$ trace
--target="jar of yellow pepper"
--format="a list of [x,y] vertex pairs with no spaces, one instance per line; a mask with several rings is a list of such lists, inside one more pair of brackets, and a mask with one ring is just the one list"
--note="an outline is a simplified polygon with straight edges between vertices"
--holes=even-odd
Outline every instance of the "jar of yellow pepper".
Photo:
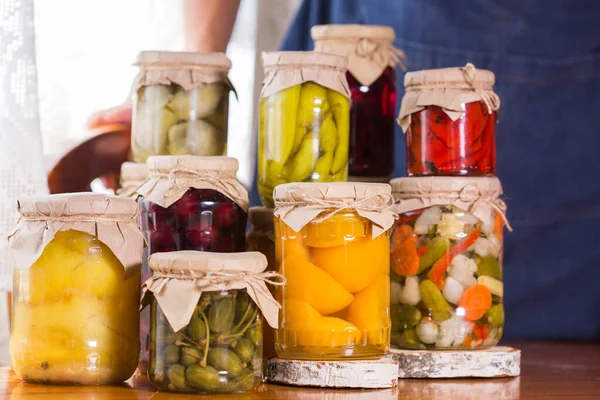
[[321,182],[346,181],[348,175],[350,92],[345,74],[347,67],[347,57],[315,52],[273,52],[263,54],[263,63],[265,78],[261,92],[258,157],[258,190],[262,203],[267,207],[273,207],[273,190],[276,185],[292,182]]
[[378,357],[384,355],[390,345],[389,286],[389,236],[394,220],[394,215],[390,208],[393,203],[389,184],[346,183],[290,183],[274,188],[276,257],[280,265],[280,272],[286,277],[286,284],[279,295],[283,303],[280,326],[276,333],[276,349],[278,356],[284,358],[325,360],[329,359]]
[[114,196],[88,193],[76,193],[29,198],[18,201],[21,219],[9,238],[12,255],[15,261],[13,289],[13,317],[10,342],[10,353],[13,370],[21,379],[36,383],[98,385],[120,383],[129,378],[137,366],[140,346],[139,339],[139,317],[140,269],[143,240],[136,223],[137,205],[134,200]]

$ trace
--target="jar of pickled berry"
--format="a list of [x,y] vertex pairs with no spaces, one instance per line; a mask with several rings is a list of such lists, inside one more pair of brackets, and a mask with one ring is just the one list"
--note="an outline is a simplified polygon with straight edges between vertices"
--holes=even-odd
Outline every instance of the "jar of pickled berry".
[[136,223],[137,205],[134,200],[109,195],[86,193],[73,193],[19,199],[18,206],[21,217],[9,239],[11,256],[14,260],[13,285],[13,317],[11,326],[10,349],[11,363],[16,375],[28,382],[52,384],[85,385],[117,384],[130,378],[137,366],[139,353],[138,307],[140,288],[140,269],[143,240]]
[[395,66],[405,54],[394,47],[395,33],[393,28],[385,26],[355,25],[320,25],[311,27],[311,35],[315,43],[315,50],[348,57],[348,70],[346,74],[351,92],[349,162],[349,175],[354,178],[373,177],[388,177],[394,170],[394,136],[396,105],[396,79]]
[[[267,271],[278,271],[279,266],[279,262],[276,261],[273,219],[273,209],[258,206],[249,208],[248,217],[251,225],[246,237],[247,247],[247,251],[256,251],[262,253],[267,259],[268,264]],[[263,324],[263,345],[264,361],[276,356],[274,345],[274,330],[267,324]],[[272,287],[272,294],[275,294]]]
[[319,182],[346,181],[348,173],[349,129],[349,99],[350,93],[345,75],[347,63],[346,57],[315,52],[273,52],[263,54],[263,64],[265,76],[261,93],[258,154],[258,190],[263,206],[273,208],[273,190],[276,185],[291,182]]
[[263,272],[267,265],[266,258],[258,252],[251,252],[228,254],[192,251],[153,254],[148,260],[153,274],[144,284],[143,306],[150,304],[151,311],[149,381],[161,391],[193,393],[234,393],[252,390],[262,379],[262,316],[276,328],[279,305],[266,287],[265,282],[276,282],[277,273]]
[[138,56],[135,64],[140,69],[133,86],[132,151],[135,162],[144,162],[149,155],[179,155],[220,156],[226,154],[229,93],[234,88],[228,78],[228,72],[231,67],[231,61],[222,53],[210,53],[143,51]]
[[[138,188],[141,230],[148,245],[146,250],[148,256],[158,252],[168,252],[180,250],[193,250],[217,252],[241,252],[247,250],[245,241],[247,218],[248,194],[245,188],[237,181],[238,162],[235,158],[220,157],[177,156],[154,156],[147,159],[149,176],[145,183]],[[142,341],[142,348],[141,365],[148,360],[149,339],[147,335]],[[141,313],[141,331],[147,334],[149,323],[149,311]],[[142,272],[145,277],[151,274],[145,259]]]
[[506,205],[500,198],[503,189],[497,177],[409,177],[395,179],[391,182],[396,201],[395,210],[400,216],[395,225],[391,243],[391,291],[392,343],[394,347],[409,349],[478,349],[492,347],[500,341],[504,327],[503,286],[503,228],[507,224],[505,216]]
[[117,193],[120,196],[126,197],[137,196],[135,193],[137,188],[148,178],[148,171],[145,163],[125,162],[121,165],[120,176],[120,187]]
[[281,256],[280,273],[286,277],[286,284],[281,289],[280,298],[283,302],[280,327],[276,332],[275,343],[277,355],[283,358],[326,360],[330,359],[379,357],[384,355],[390,346],[389,285],[389,236],[394,220],[394,215],[390,208],[393,204],[390,186],[386,184],[352,183],[292,183],[275,187],[275,227],[276,255]]
[[474,176],[496,175],[496,159],[495,128],[500,101],[493,89],[495,75],[489,71],[476,69],[471,63],[463,67],[419,71],[405,74],[405,91],[398,120],[406,136],[406,155],[408,175],[420,176],[435,175]]

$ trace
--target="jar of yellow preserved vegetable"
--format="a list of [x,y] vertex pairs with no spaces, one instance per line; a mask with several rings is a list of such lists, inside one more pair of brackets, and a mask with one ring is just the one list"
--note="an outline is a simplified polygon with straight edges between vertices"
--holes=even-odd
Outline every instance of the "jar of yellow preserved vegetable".
[[17,376],[29,382],[37,383],[94,385],[119,383],[128,379],[135,371],[139,354],[139,317],[140,269],[143,240],[136,223],[137,205],[134,200],[107,195],[87,193],[76,193],[28,198],[19,201],[20,221],[10,237],[11,252],[15,262],[13,289],[13,319],[11,328],[10,351],[12,366]]
[[257,252],[231,253],[217,253],[194,251],[179,251],[153,254],[148,261],[154,274],[144,283],[143,306],[151,304],[149,381],[161,391],[192,393],[233,393],[250,391],[262,380],[262,316],[276,328],[279,305],[264,284],[277,278],[277,273],[263,272],[267,265],[265,256]]
[[390,209],[393,204],[390,185],[386,184],[352,183],[292,183],[275,187],[274,197],[276,205],[275,218],[276,259],[280,260],[280,271],[287,280],[280,293],[283,304],[280,327],[276,332],[276,350],[279,357],[298,359],[312,359],[367,358],[383,356],[390,346],[389,283],[389,234],[394,222],[394,215]]
[[132,151],[135,162],[144,162],[149,155],[183,155],[214,156],[225,155],[226,151],[229,92],[234,89],[228,78],[228,72],[231,67],[231,61],[222,53],[171,52],[143,51],[138,55],[135,65],[139,66],[140,70],[134,82],[134,94],[132,124]]
[[273,190],[275,186],[290,182],[321,182],[346,181],[348,175],[349,129],[350,108],[349,103],[350,92],[345,74],[347,67],[347,57],[315,52],[273,52],[263,54],[263,64],[265,76],[261,93],[260,110],[258,161],[258,191],[264,206],[273,207]]

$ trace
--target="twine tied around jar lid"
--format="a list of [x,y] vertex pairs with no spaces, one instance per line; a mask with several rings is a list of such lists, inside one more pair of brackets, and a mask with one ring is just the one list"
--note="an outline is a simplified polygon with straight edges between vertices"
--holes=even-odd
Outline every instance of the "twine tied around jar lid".
[[143,284],[141,310],[150,302],[149,292],[153,293],[173,330],[177,331],[187,325],[203,292],[207,292],[245,289],[250,297],[260,309],[270,326],[278,329],[278,310],[282,307],[273,297],[266,285],[283,286],[286,281],[284,276],[274,271],[265,271],[268,262],[263,254],[256,252],[232,253],[215,253],[195,251],[179,251],[164,253],[156,253],[150,256],[148,261],[153,273]]
[[500,109],[500,99],[493,89],[495,81],[495,76],[493,72],[476,68],[473,64],[469,63],[463,67],[415,71],[407,73],[404,80],[405,94],[402,99],[399,115],[397,121],[405,133],[410,125],[411,115],[424,109],[428,106],[438,106],[454,121],[464,114],[464,104],[480,101],[484,104],[489,115]]
[[508,230],[513,231],[506,216],[507,204],[499,197],[503,194],[500,182],[497,177],[409,177],[393,179],[391,183],[394,190],[393,196],[396,202],[395,211],[400,214],[435,205],[452,205],[464,211],[472,214],[480,220],[485,222],[492,209],[500,216]]
[[309,222],[321,222],[332,217],[340,212],[348,210],[356,211],[358,215],[373,222],[373,239],[392,227],[396,216],[391,210],[394,203],[390,185],[384,184],[340,182],[332,183],[293,183],[280,185],[275,188],[274,195],[275,210],[274,215],[280,218],[297,233]]
[[238,163],[235,158],[225,157],[179,156],[152,156],[147,159],[149,174],[148,178],[137,190],[137,194],[165,208],[180,199],[189,188],[202,189],[212,189],[221,193],[233,201],[245,211],[247,211],[249,202],[247,190],[236,178]]
[[319,25],[311,27],[311,35],[315,43],[315,51],[336,54],[348,57],[348,70],[362,85],[369,86],[382,74],[385,68],[400,66],[401,70],[406,70],[404,62],[406,55],[402,50],[394,46],[395,32],[393,28],[386,26],[349,24],[345,25],[330,24],[332,25]]

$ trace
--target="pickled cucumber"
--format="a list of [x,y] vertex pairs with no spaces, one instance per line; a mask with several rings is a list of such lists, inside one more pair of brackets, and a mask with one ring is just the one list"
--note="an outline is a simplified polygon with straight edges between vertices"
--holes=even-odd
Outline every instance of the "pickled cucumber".
[[499,326],[504,324],[505,316],[504,312],[504,308],[502,304],[497,304],[490,307],[490,308],[483,317],[484,321],[488,322],[493,325]]
[[486,256],[477,261],[477,276],[483,276],[481,275],[489,276],[495,279],[500,280],[502,279],[502,275],[499,263],[497,259],[492,256]]
[[422,314],[418,308],[412,306],[401,304],[397,306],[397,311],[395,315],[395,319],[393,322],[401,329],[413,328],[421,321]]
[[418,275],[424,271],[429,268],[449,250],[450,244],[449,239],[438,236],[429,241],[427,245],[427,251],[424,255],[420,257]]
[[419,287],[420,295],[432,318],[437,322],[441,322],[451,318],[454,313],[453,307],[446,301],[441,292],[431,280],[425,280],[420,283]]

